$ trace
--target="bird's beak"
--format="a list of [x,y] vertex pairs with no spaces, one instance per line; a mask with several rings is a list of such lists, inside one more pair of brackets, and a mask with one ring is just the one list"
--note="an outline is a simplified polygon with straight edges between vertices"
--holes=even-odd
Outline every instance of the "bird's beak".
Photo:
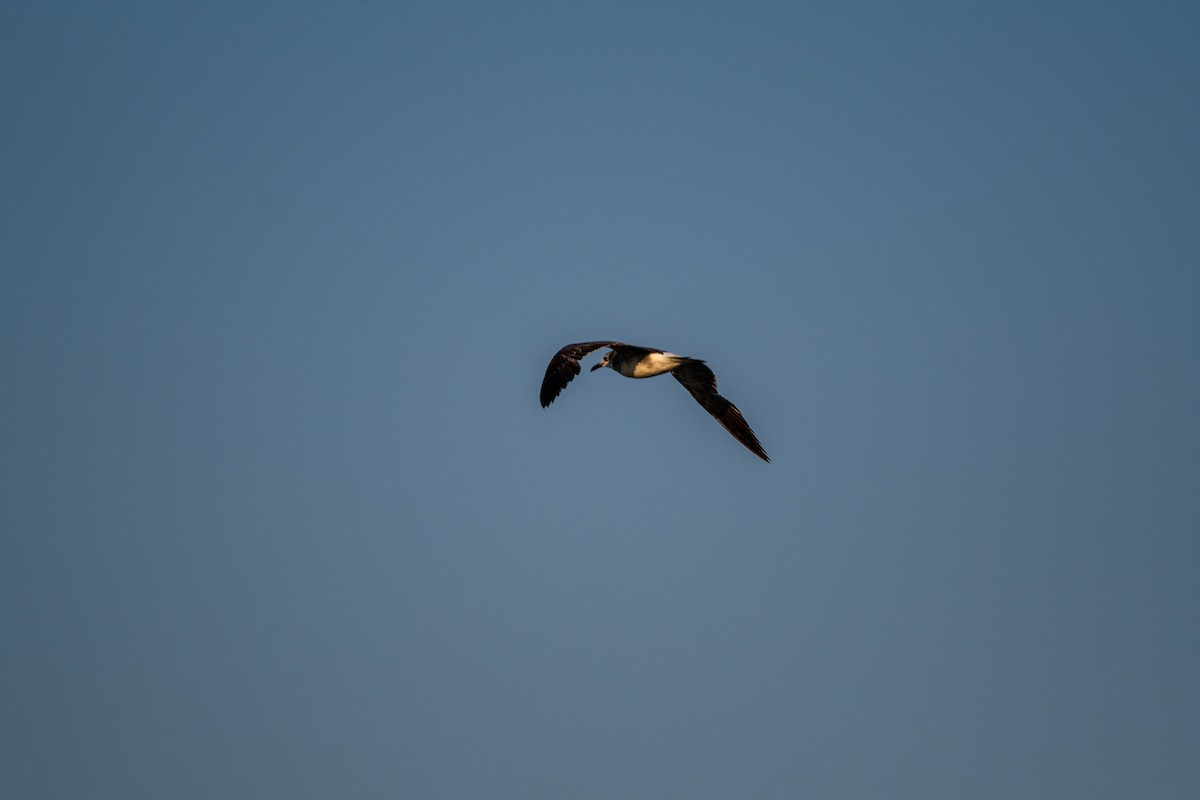
[[603,366],[602,364],[598,363],[597,364],[592,367],[591,367],[590,371],[595,371]]

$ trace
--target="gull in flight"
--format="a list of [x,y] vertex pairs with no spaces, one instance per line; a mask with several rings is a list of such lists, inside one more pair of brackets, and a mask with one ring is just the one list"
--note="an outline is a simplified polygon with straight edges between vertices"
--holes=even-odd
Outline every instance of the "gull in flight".
[[714,373],[702,360],[680,356],[660,350],[610,341],[569,344],[556,353],[549,363],[541,386],[540,401],[543,408],[548,407],[575,376],[581,372],[579,359],[602,347],[611,348],[590,371],[608,367],[628,378],[647,378],[668,372],[688,390],[696,401],[707,411],[736,439],[757,456],[768,462],[768,456],[739,410],[735,405],[716,392],[717,383]]

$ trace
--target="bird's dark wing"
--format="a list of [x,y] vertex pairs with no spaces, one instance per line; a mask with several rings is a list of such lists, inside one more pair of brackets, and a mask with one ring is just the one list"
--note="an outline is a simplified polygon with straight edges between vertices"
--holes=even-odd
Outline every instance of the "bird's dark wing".
[[736,406],[716,392],[717,382],[714,374],[704,362],[699,360],[692,360],[672,371],[672,375],[685,387],[702,407],[707,411],[736,439],[756,455],[766,461],[770,460],[754,433]]
[[598,348],[622,346],[620,342],[604,341],[569,344],[556,353],[548,365],[540,390],[540,401],[543,408],[548,407],[575,376],[581,372],[579,359]]

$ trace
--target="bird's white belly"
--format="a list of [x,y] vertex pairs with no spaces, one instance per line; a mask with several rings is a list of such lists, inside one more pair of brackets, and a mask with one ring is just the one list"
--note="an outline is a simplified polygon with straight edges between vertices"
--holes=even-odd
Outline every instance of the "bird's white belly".
[[650,353],[634,365],[632,373],[628,377],[639,378],[644,378],[662,374],[673,369],[687,359],[671,353]]

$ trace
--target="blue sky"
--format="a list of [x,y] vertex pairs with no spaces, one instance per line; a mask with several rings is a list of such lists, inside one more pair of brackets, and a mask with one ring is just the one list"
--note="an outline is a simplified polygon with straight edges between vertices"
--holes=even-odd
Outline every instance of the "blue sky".
[[[1200,13],[1189,3],[817,3],[376,3],[8,3],[0,14],[1,192],[0,414],[0,792],[9,797],[654,797],[1185,798],[1200,786],[1200,369]],[[546,361],[566,342],[611,338],[707,359],[774,459],[765,465],[735,442],[671,379],[630,382],[609,371],[582,374],[548,411],[536,399]]]

